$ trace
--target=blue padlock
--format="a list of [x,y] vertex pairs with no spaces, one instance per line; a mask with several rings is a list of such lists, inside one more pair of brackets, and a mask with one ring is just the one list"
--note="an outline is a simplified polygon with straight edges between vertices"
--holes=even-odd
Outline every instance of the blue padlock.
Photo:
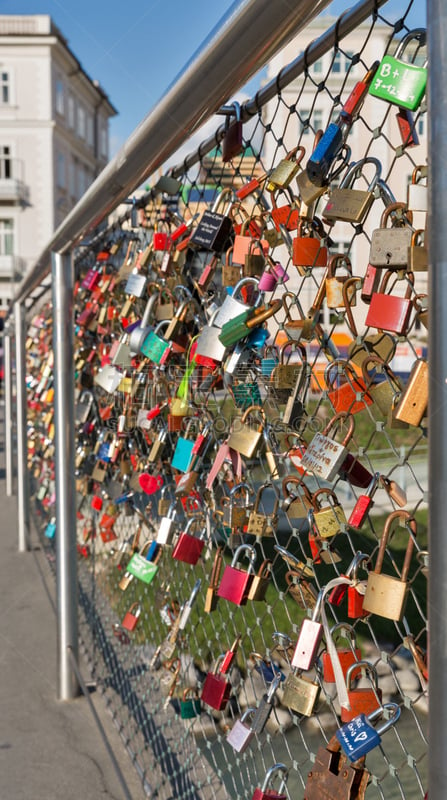
[[[351,761],[356,761],[380,744],[382,734],[398,721],[402,709],[395,703],[386,703],[368,715],[360,714],[344,725],[336,732],[336,736],[341,745],[342,749]],[[384,709],[388,710],[392,713],[391,717],[387,720],[376,730],[371,723],[382,716]]]
[[44,533],[45,537],[49,539],[53,539],[55,537],[56,529],[56,519],[54,516],[48,523],[45,529]]
[[310,181],[316,186],[320,187],[324,185],[330,169],[331,165],[341,150],[347,135],[347,130],[350,127],[347,120],[344,119],[340,113],[339,121],[330,123],[310,157],[306,166],[307,175]]

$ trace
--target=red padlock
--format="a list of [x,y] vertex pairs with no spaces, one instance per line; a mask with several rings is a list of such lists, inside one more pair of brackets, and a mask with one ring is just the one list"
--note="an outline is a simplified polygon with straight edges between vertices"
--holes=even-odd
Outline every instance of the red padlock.
[[[369,555],[359,552],[357,552],[354,556],[346,571],[342,576],[357,581],[357,571],[360,564],[369,560]],[[327,600],[331,605],[340,606],[343,599],[350,588],[348,584],[341,584],[335,587],[328,595]]]
[[369,612],[363,609],[363,603],[366,590],[366,581],[360,581],[357,576],[358,568],[363,564],[365,567],[370,561],[370,557],[363,554],[363,558],[359,558],[358,562],[352,574],[353,583],[348,588],[348,617],[351,619],[359,619],[367,616]]
[[343,359],[337,359],[327,365],[324,373],[326,388],[328,392],[328,398],[332,405],[336,413],[343,412],[354,414],[364,411],[366,407],[372,405],[373,401],[372,397],[368,394],[366,384],[364,379],[356,374],[351,362]]
[[98,511],[102,509],[103,504],[103,500],[100,496],[96,495],[95,494],[92,498],[91,502],[91,506],[93,509]]
[[126,613],[121,624],[121,627],[129,631],[134,631],[138,623],[141,612],[141,607],[139,603],[135,601]]
[[[267,772],[261,788],[256,788],[252,796],[252,800],[287,800],[287,796],[283,790],[288,777],[288,770],[284,764],[278,763],[271,767]],[[269,787],[275,774],[279,774],[281,778],[281,782],[278,792]]]
[[391,277],[395,277],[395,273],[388,269],[382,280],[379,292],[373,293],[365,321],[366,326],[374,327],[381,331],[385,331],[401,335],[406,335],[408,328],[413,304],[411,298],[414,282],[414,276],[412,272],[405,272],[406,289],[404,297],[386,293],[386,288]]
[[[382,692],[378,686],[378,679],[377,672],[374,666],[368,662],[363,660],[354,664],[348,669],[346,677],[346,683],[349,701],[351,708],[341,707],[341,722],[347,723],[360,714],[364,714],[367,716],[381,706],[382,696]],[[353,681],[364,671],[371,681],[371,686],[366,688],[352,688]]]
[[[256,550],[250,545],[240,545],[235,552],[231,564],[225,567],[220,585],[217,594],[220,597],[228,600],[240,606],[246,604],[249,592],[255,573]],[[249,554],[249,565],[247,572],[237,568],[239,554],[243,552]]]
[[[333,638],[335,643],[335,634],[340,632],[343,638],[348,638],[350,641],[350,646],[346,648],[337,648],[337,651],[343,673],[346,679],[348,671],[352,665],[361,660],[362,656],[360,649],[356,647],[355,632],[351,625],[344,623],[338,623],[331,629],[330,634]],[[323,677],[326,682],[331,683],[335,683],[335,677],[331,658],[329,652],[325,651],[322,656],[323,668]]]
[[378,487],[380,477],[380,473],[376,472],[365,494],[359,496],[348,520],[348,525],[359,529],[363,524],[369,511],[374,504],[373,495]]
[[196,565],[204,547],[205,543],[203,536],[206,535],[206,528],[202,528],[202,532],[198,538],[188,532],[191,526],[197,526],[199,520],[193,517],[188,522],[184,531],[180,533],[178,540],[173,549],[172,556],[175,559],[192,565]]
[[225,676],[232,665],[241,636],[238,636],[230,649],[219,657],[215,665],[213,672],[207,674],[203,685],[201,697],[202,701],[216,710],[221,711],[225,709],[231,693],[232,687],[231,683]]

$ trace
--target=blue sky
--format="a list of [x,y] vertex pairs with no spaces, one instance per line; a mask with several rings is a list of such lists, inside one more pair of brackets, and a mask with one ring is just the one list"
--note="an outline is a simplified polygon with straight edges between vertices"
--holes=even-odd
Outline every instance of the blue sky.
[[[115,153],[139,123],[154,106],[193,54],[202,44],[210,32],[233,4],[233,0],[219,0],[215,3],[208,0],[150,0],[126,3],[120,0],[26,0],[0,0],[0,14],[50,14],[67,40],[71,48],[91,78],[99,80],[120,114],[111,121],[111,155]],[[328,9],[328,13],[340,14],[348,5],[341,0],[336,0]],[[259,77],[252,80],[245,91],[251,97],[259,86]]]

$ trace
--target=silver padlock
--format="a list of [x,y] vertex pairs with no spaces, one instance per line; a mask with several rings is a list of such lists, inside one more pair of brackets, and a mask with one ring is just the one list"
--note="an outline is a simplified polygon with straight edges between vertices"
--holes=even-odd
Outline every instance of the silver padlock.
[[254,736],[254,732],[251,727],[245,724],[245,720],[255,713],[256,709],[252,708],[248,708],[242,715],[240,719],[236,720],[234,725],[227,735],[226,740],[229,745],[238,753],[244,753]]
[[162,517],[157,531],[156,542],[163,545],[169,544],[171,543],[175,528],[175,517],[177,512],[176,507],[177,501],[173,501],[170,505],[166,516]]
[[[413,231],[410,226],[412,221],[412,214],[404,203],[396,202],[387,206],[383,212],[380,223],[380,227],[372,232],[369,261],[370,265],[377,267],[385,267],[392,270],[406,268],[408,263],[408,249],[411,245]],[[393,223],[391,227],[387,228],[387,222],[395,212],[400,212],[397,225]]]
[[254,306],[244,303],[240,300],[236,299],[241,287],[251,285],[258,288],[259,281],[257,278],[247,277],[239,281],[234,287],[232,294],[226,296],[222,305],[219,309],[213,321],[214,326],[221,328],[226,323],[245,311],[257,306],[262,302],[262,292],[258,293]]
[[420,166],[416,166],[412,174],[412,178],[411,182],[408,186],[407,193],[407,202],[408,208],[412,211],[421,211],[426,212],[428,209],[428,188],[426,183],[421,183],[421,181],[427,178],[428,173],[428,169],[426,165],[422,165]]

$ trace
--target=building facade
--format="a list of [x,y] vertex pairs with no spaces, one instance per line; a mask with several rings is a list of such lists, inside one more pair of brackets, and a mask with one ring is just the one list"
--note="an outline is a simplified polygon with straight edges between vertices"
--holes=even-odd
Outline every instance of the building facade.
[[16,284],[32,266],[58,226],[104,167],[109,159],[109,119],[117,113],[100,85],[89,77],[69,47],[67,41],[48,15],[16,16],[0,14],[0,311],[5,308]]

